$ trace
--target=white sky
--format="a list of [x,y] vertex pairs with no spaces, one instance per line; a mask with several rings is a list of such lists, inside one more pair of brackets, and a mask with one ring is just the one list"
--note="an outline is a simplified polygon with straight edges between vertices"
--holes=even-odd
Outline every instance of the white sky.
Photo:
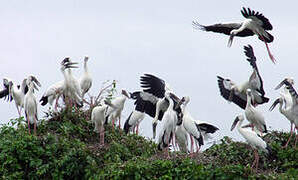
[[[75,61],[82,62],[85,55],[90,57],[89,66],[93,79],[92,95],[97,92],[103,81],[115,79],[119,82],[118,87],[132,91],[139,90],[139,77],[144,73],[152,73],[166,80],[179,96],[188,95],[192,99],[188,107],[193,117],[213,123],[221,129],[216,138],[228,135],[240,140],[238,132],[229,132],[230,127],[236,115],[243,112],[238,106],[228,103],[220,96],[216,76],[228,77],[238,83],[247,80],[252,71],[243,53],[243,46],[249,44],[253,46],[258,62],[259,70],[263,78],[266,93],[271,99],[269,103],[259,107],[263,112],[269,129],[289,130],[291,124],[276,110],[270,113],[268,110],[273,101],[278,97],[278,92],[273,89],[285,76],[297,77],[298,73],[296,69],[297,65],[298,13],[296,9],[297,5],[296,1],[261,1],[255,0],[247,2],[235,1],[200,1],[194,0],[188,1],[158,0],[144,1],[135,0],[117,1],[83,1],[75,0],[55,1],[13,0],[9,1],[0,1],[0,77],[9,77],[21,83],[22,79],[30,74],[36,75],[42,84],[42,88],[37,94],[38,101],[49,85],[64,78],[59,70],[59,63],[65,56],[69,56]],[[270,19],[273,27],[274,42],[269,45],[277,61],[276,66],[270,61],[264,44],[255,37],[243,38],[235,38],[231,48],[227,48],[228,36],[194,30],[191,24],[192,20],[197,20],[202,24],[212,24],[222,22],[240,22],[243,18],[239,10],[244,6],[261,12]],[[6,123],[9,119],[18,117],[17,111],[14,104],[0,101],[1,122]],[[151,119],[147,118],[142,122],[141,133],[147,136],[152,137]],[[122,124],[133,108],[132,101],[127,101],[122,118]],[[76,75],[80,75],[83,71],[79,68]],[[40,112],[47,109],[40,106]],[[43,112],[38,116],[43,118]]]

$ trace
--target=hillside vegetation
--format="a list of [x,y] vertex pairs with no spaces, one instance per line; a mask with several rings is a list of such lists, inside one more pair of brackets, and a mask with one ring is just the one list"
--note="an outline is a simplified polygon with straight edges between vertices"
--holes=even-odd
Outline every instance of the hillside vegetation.
[[122,130],[106,127],[105,146],[99,146],[99,136],[93,131],[94,127],[90,122],[90,111],[83,112],[83,111],[66,110],[58,114],[49,114],[48,120],[42,120],[38,127],[37,136],[29,135],[26,124],[22,118],[13,120],[9,124],[1,126],[0,135],[0,175],[1,179],[116,179],[194,179],[230,179],[234,178],[241,179],[297,179],[298,175],[298,150],[294,148],[294,143],[292,140],[287,149],[280,148],[285,143],[290,133],[274,132],[269,133],[263,138],[271,145],[274,152],[274,156],[267,158],[261,153],[258,171],[254,171],[250,166],[253,161],[253,151],[247,144],[240,142],[234,142],[228,137],[224,137],[219,144],[214,145],[203,152],[195,154],[191,158],[189,155],[177,152],[172,152],[169,159],[163,152],[158,151],[155,143],[140,136],[134,135],[126,135]]

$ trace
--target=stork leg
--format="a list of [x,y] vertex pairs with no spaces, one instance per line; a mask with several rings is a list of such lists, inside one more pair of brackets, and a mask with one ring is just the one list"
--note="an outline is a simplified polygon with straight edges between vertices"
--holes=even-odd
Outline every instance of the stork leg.
[[258,151],[256,149],[256,170],[258,170],[259,158]]
[[121,114],[119,117],[119,129],[121,129],[121,123],[120,118],[121,120]]
[[[286,144],[284,144],[286,145],[282,147],[285,148],[288,146],[288,142],[289,143],[291,138],[293,134],[293,123],[291,123],[291,127],[290,136]],[[294,130],[295,130],[295,129],[294,128]]]
[[30,123],[28,115],[26,113],[26,117],[28,124],[29,134],[31,134],[30,129]]
[[37,119],[35,115],[34,118],[34,134],[36,137],[36,131],[37,123]]
[[254,149],[254,159],[253,163],[251,167],[252,168],[256,166],[257,158],[257,151],[258,150]]
[[21,116],[21,112],[17,104],[15,104],[19,115],[19,119]]
[[269,47],[265,39],[261,34],[260,36],[261,38],[264,42],[266,46],[267,51],[270,58],[275,65],[276,61],[274,57],[271,52],[270,53]]
[[191,144],[191,148],[190,153],[193,153],[194,151],[194,141],[192,135],[188,135],[190,136]]
[[100,128],[100,144],[103,145],[104,145],[104,132],[105,134],[104,130],[104,126],[102,125]]
[[294,133],[296,133],[295,140],[295,149],[296,147],[296,146],[298,138],[298,127],[294,127],[296,128],[296,132]]
[[200,149],[200,145],[199,147],[197,141],[195,143],[196,147],[196,153],[198,153]]
[[139,128],[139,124],[137,124],[136,129],[136,135],[138,135]]
[[173,150],[176,151],[176,145],[175,147],[176,142],[175,139],[175,135],[176,134],[172,133],[173,135],[172,136],[172,140]]

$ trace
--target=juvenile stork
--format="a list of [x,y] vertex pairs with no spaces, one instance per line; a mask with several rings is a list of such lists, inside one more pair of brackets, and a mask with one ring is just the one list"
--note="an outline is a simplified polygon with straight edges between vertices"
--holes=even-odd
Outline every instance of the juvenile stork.
[[227,100],[236,104],[243,109],[245,109],[247,102],[246,90],[251,89],[254,99],[253,97],[254,102],[253,103],[254,105],[266,103],[269,101],[269,98],[265,97],[265,92],[263,86],[263,81],[259,72],[256,62],[256,58],[254,54],[252,46],[248,45],[249,46],[244,46],[244,51],[247,58],[247,60],[250,64],[253,70],[253,71],[249,79],[240,85],[236,85],[234,82],[229,79],[225,79],[219,76],[217,76],[218,80],[218,84],[220,91],[221,95]]
[[267,129],[264,117],[260,111],[253,106],[251,102],[252,102],[252,97],[253,99],[252,93],[250,89],[247,89],[246,93],[247,95],[247,102],[245,110],[245,115],[247,119],[250,123],[249,127],[250,126],[254,129],[255,126],[256,128],[255,132],[260,131],[262,135],[262,133],[267,133]]
[[[288,109],[289,113],[291,116],[290,118],[292,118],[293,123],[295,126],[296,132],[298,129],[298,95],[296,91],[292,85],[292,83],[286,80],[281,83],[285,84],[288,89],[292,99],[292,103],[291,106],[287,107],[290,109]],[[295,148],[296,146],[298,137],[296,136],[298,136],[296,133],[295,142]],[[291,126],[291,132],[292,130],[292,124]],[[291,134],[293,133],[292,131]],[[291,135],[290,136],[291,138]]]
[[234,36],[245,37],[250,36],[257,35],[259,39],[265,43],[269,56],[273,63],[277,62],[276,61],[274,57],[271,53],[270,51],[267,43],[269,43],[273,42],[274,38],[268,31],[272,30],[273,28],[271,24],[267,18],[262,14],[248,8],[247,9],[243,7],[241,11],[242,15],[246,18],[243,22],[239,23],[220,23],[212,25],[206,26],[200,24],[196,21],[193,21],[193,26],[195,29],[199,29],[205,31],[209,31],[218,33],[222,33],[230,36],[228,43],[229,48],[232,44]]
[[248,144],[254,148],[254,153],[255,159],[253,163],[252,167],[258,168],[259,159],[258,150],[262,150],[263,151],[270,156],[272,153],[271,147],[255,132],[247,128],[245,128],[241,127],[242,123],[244,119],[243,115],[238,115],[232,125],[231,130],[232,131],[236,126],[237,125],[238,132],[244,137]]
[[82,99],[84,99],[85,94],[88,92],[92,85],[92,79],[90,73],[89,74],[87,63],[89,59],[90,58],[86,56],[84,59],[84,72],[82,76],[80,77],[79,81],[81,89],[82,95]]
[[36,128],[38,119],[37,108],[37,103],[36,98],[34,95],[34,82],[38,82],[38,80],[33,76],[29,76],[26,81],[26,83],[28,87],[28,91],[25,95],[24,100],[24,107],[25,115],[28,123],[29,135],[30,133],[30,124],[34,124],[34,135],[36,135]]

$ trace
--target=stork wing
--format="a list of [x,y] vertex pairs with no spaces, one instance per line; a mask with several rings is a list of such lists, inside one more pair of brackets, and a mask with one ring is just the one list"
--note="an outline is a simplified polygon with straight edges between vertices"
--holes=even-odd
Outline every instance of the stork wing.
[[[207,26],[199,24],[197,21],[193,21],[192,24],[194,29],[197,29],[205,31],[209,31],[218,33],[222,33],[228,35],[230,35],[230,32],[234,29],[239,29],[241,27],[241,23],[220,23],[212,25],[209,25]],[[253,36],[254,34],[251,30],[247,29],[244,29],[244,30],[236,34],[236,36],[244,37],[249,36]]]
[[[144,112],[150,116],[154,118],[156,113],[156,104],[158,100],[156,97],[151,94],[144,92],[140,91],[135,92],[131,93],[131,98],[135,100],[134,104],[135,106],[135,110],[142,112]],[[159,114],[159,115],[158,119],[161,120],[163,116],[163,112],[161,111]]]
[[22,83],[21,88],[21,89],[24,95],[25,94],[29,91],[27,90],[29,90],[27,84],[27,78],[25,78]]
[[243,9],[241,11],[242,15],[246,18],[248,18],[252,19],[259,22],[257,23],[261,23],[260,24],[264,29],[265,30],[272,30],[273,28],[270,22],[269,21],[263,14],[256,11],[252,10],[249,8],[247,8],[247,9],[243,7]]
[[[221,96],[225,99],[229,101],[230,99],[231,91],[232,93],[232,97],[231,101],[239,106],[240,108],[245,109],[247,103],[246,96],[242,97],[236,94],[232,91],[231,90],[231,86],[227,86],[227,79],[225,79],[219,76],[217,76],[218,80],[218,84],[220,91]],[[226,83],[223,82],[225,81]]]
[[141,87],[144,88],[144,92],[150,93],[155,96],[159,98],[163,98],[165,94],[166,89],[165,91],[166,84],[165,86],[165,81],[153,75],[149,74],[144,74],[140,79],[141,83]]
[[247,45],[249,46],[244,46],[244,50],[246,57],[247,55],[247,60],[253,68],[256,73],[254,76],[254,72],[251,76],[249,80],[249,81],[251,84],[253,80],[254,81],[256,89],[262,96],[266,94],[265,93],[263,86],[263,82],[258,70],[258,68],[256,62],[256,58],[254,54],[253,49],[251,45]]
[[[9,90],[5,88],[6,89],[1,90],[0,93],[0,98],[3,98],[3,96],[5,100],[8,96],[8,102],[9,100]],[[10,102],[12,99],[11,97]]]

